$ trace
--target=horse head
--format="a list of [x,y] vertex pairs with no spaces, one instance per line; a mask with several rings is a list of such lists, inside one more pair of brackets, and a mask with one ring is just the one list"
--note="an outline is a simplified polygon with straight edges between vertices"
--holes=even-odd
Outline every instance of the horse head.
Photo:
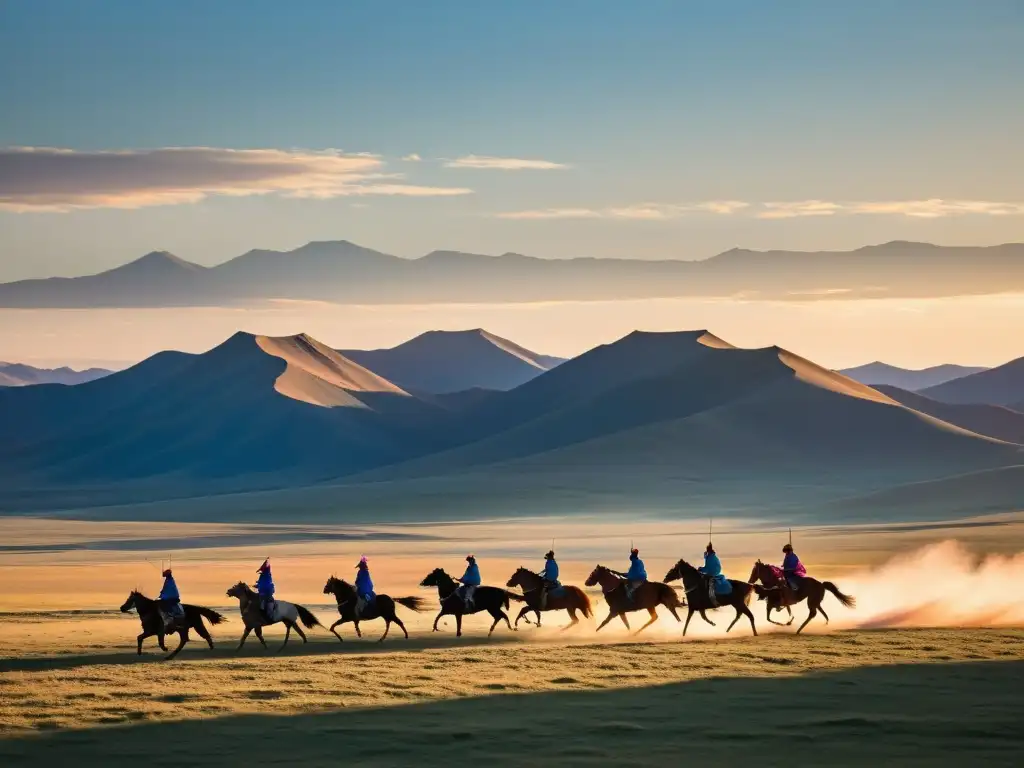
[[451,577],[441,568],[434,568],[420,583],[420,587],[437,587],[441,586],[447,582],[452,582]]
[[664,581],[667,583],[677,579],[685,582],[687,578],[693,579],[695,577],[699,576],[699,570],[684,559],[680,559],[666,574]]
[[354,587],[344,580],[332,575],[327,581],[323,590],[324,595],[330,594],[335,595],[339,600],[348,595],[354,594],[355,590]]
[[136,606],[136,599],[139,595],[138,590],[132,590],[125,601],[120,608],[121,613],[128,613]]
[[592,587],[597,584],[611,572],[604,565],[597,565],[585,581],[585,586]]
[[531,571],[524,567],[519,567],[510,579],[507,581],[506,586],[510,588],[515,587],[520,587],[525,591],[528,585],[534,586],[541,580]]
[[247,597],[253,593],[245,582],[240,581],[228,589],[226,593],[228,597],[233,597],[240,600]]

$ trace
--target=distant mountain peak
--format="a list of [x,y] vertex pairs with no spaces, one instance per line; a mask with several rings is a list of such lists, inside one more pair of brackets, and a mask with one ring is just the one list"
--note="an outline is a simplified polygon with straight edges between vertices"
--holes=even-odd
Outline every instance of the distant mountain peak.
[[190,271],[200,271],[208,268],[185,260],[166,250],[154,250],[128,263],[113,269],[109,272],[120,272],[129,270],[136,271],[144,270],[149,271],[163,270],[168,271],[179,271],[183,270]]

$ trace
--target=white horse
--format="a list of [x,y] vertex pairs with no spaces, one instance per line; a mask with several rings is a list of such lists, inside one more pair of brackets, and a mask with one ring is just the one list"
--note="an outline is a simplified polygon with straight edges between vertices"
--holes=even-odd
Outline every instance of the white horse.
[[314,614],[303,606],[278,600],[274,601],[272,617],[268,618],[261,609],[258,594],[242,581],[227,590],[227,595],[238,599],[241,615],[245,628],[237,650],[241,649],[250,632],[254,632],[265,649],[267,646],[262,633],[262,627],[281,622],[285,623],[287,629],[282,649],[287,645],[292,629],[296,631],[305,643],[307,639],[299,625],[300,621],[307,628],[322,626]]

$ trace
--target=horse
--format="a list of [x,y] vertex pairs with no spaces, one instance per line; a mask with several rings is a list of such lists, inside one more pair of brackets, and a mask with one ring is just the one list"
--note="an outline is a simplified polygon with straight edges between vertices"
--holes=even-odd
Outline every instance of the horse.
[[666,583],[679,579],[683,583],[689,613],[684,624],[683,635],[685,637],[690,620],[695,612],[699,612],[702,619],[713,626],[716,624],[706,616],[705,611],[731,605],[736,611],[736,615],[725,632],[730,631],[742,615],[746,615],[751,623],[753,634],[757,636],[754,618],[748,607],[751,592],[756,590],[765,591],[764,587],[735,580],[728,580],[733,590],[728,594],[716,595],[717,605],[713,604],[708,591],[706,577],[695,567],[681,558],[674,567],[668,571],[664,579]]
[[342,638],[335,629],[338,625],[352,621],[358,637],[362,637],[359,627],[359,622],[381,618],[386,621],[385,633],[377,641],[382,642],[387,636],[392,622],[396,623],[402,630],[407,640],[409,636],[406,627],[396,614],[395,607],[396,603],[417,612],[426,611],[422,598],[415,596],[392,598],[385,594],[377,594],[372,602],[364,606],[361,615],[357,617],[355,611],[358,596],[355,587],[344,580],[331,576],[326,582],[323,593],[335,595],[340,617],[329,629],[342,642]]
[[420,582],[420,587],[437,587],[441,609],[433,623],[433,631],[438,631],[438,621],[444,615],[454,615],[456,619],[457,637],[461,637],[462,616],[486,610],[494,619],[488,634],[489,638],[498,624],[503,618],[510,630],[514,630],[507,614],[502,609],[509,609],[510,600],[523,601],[523,596],[497,587],[479,586],[474,590],[472,610],[466,611],[466,606],[460,595],[456,594],[459,584],[441,568],[436,568]]
[[663,583],[646,581],[636,588],[630,599],[626,597],[625,580],[610,569],[602,565],[597,565],[585,582],[585,586],[592,587],[599,583],[609,607],[609,615],[595,630],[599,631],[617,615],[629,630],[631,628],[625,613],[646,609],[650,615],[648,622],[633,634],[637,634],[658,620],[656,608],[659,604],[667,607],[677,621],[681,620],[675,609],[686,605],[678,597],[673,588]]
[[[156,635],[159,646],[166,653],[165,636],[166,629],[163,617],[160,612],[158,601],[147,597],[134,589],[120,608],[122,613],[127,613],[134,607],[139,616],[143,632],[137,636],[137,654],[141,656],[143,639]],[[175,617],[171,630],[179,635],[179,646],[163,660],[170,660],[175,658],[189,640],[189,629],[195,629],[207,642],[210,649],[214,649],[214,642],[202,619],[207,619],[211,625],[218,625],[226,620],[223,615],[209,608],[182,603],[184,617]]]
[[265,649],[267,646],[262,633],[262,627],[281,622],[286,624],[286,635],[280,650],[286,647],[293,629],[298,633],[304,643],[309,642],[299,625],[300,621],[308,629],[322,625],[314,614],[303,606],[278,600],[274,601],[274,616],[269,620],[261,608],[258,594],[244,582],[239,582],[227,590],[226,594],[239,600],[239,610],[246,627],[236,650],[241,650],[250,632],[254,632]]
[[541,623],[541,611],[567,610],[572,623],[563,628],[563,632],[579,623],[576,613],[578,609],[585,618],[591,618],[593,614],[590,598],[579,587],[562,585],[560,594],[552,594],[555,590],[549,591],[544,607],[540,608],[543,582],[543,577],[524,567],[520,567],[506,583],[507,587],[521,587],[525,604],[516,619],[515,626],[532,610],[536,615],[538,628]]
[[769,622],[772,610],[779,610],[783,607],[787,608],[807,599],[810,614],[797,630],[798,635],[820,610],[828,625],[829,617],[821,606],[826,590],[830,592],[847,608],[855,607],[856,599],[841,592],[834,583],[827,581],[822,582],[808,576],[800,577],[799,589],[794,590],[789,586],[782,569],[758,560],[754,565],[748,582],[754,583],[759,580],[766,588],[763,593],[759,593],[759,598],[767,600],[767,615]]

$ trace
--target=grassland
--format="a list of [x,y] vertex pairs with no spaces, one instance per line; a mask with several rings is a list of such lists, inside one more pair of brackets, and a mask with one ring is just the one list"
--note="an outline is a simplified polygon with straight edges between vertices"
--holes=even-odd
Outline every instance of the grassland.
[[734,764],[754,759],[762,765],[865,764],[928,765],[962,763],[965,755],[991,765],[1014,765],[1024,747],[1024,631],[971,629],[859,631],[820,636],[775,635],[726,641],[623,643],[485,641],[481,638],[418,640],[384,646],[316,642],[277,654],[256,650],[187,653],[180,663],[164,664],[154,654],[96,653],[85,636],[53,655],[31,653],[0,659],[0,761],[7,765],[47,764],[114,765],[143,761],[154,765],[315,764],[423,765],[472,760],[494,765],[559,764],[678,764],[685,759]]

